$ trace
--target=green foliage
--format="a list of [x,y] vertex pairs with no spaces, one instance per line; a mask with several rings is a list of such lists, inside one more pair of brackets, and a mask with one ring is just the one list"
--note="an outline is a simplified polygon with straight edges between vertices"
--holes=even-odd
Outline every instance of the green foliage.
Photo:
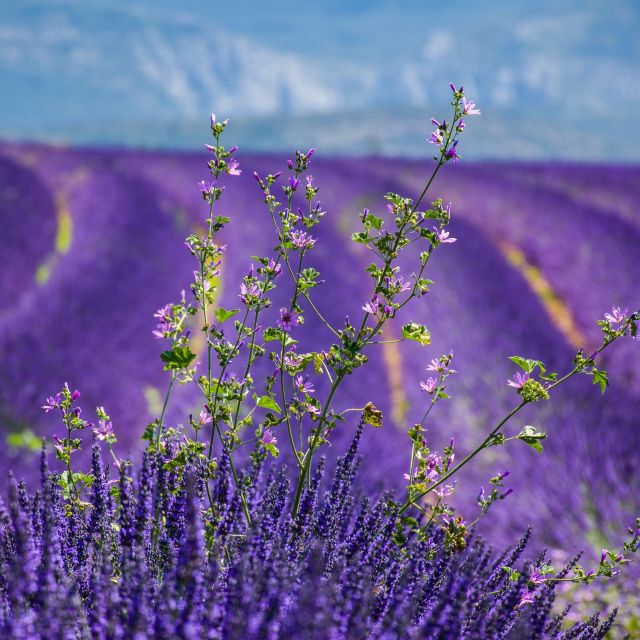
[[522,430],[517,437],[538,452],[542,454],[543,448],[541,442],[548,436],[544,433],[537,431],[533,426],[527,425]]
[[431,342],[431,336],[429,331],[426,326],[418,323],[411,322],[402,326],[402,336],[407,339],[415,341],[422,345],[429,345]]
[[161,353],[161,360],[166,363],[164,369],[167,370],[179,370],[188,368],[196,357],[196,354],[192,352],[189,346],[175,346],[170,350],[166,350]]
[[214,312],[216,318],[219,323],[223,323],[223,322],[239,313],[239,309],[235,309],[229,310],[225,309],[222,307],[217,307]]

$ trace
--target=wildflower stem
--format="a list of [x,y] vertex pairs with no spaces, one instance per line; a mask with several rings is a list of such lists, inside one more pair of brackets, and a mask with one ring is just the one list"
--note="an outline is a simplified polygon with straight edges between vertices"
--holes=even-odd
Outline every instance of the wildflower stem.
[[524,400],[513,409],[503,418],[483,441],[479,446],[470,453],[457,465],[451,470],[442,476],[438,481],[431,485],[424,491],[420,492],[406,501],[399,510],[399,514],[404,513],[415,501],[419,500],[442,484],[456,473],[485,448],[490,441],[508,421],[528,403]]
[[158,421],[158,427],[156,437],[156,447],[159,447],[161,437],[164,424],[164,419],[168,405],[169,400],[172,390],[175,378],[175,374],[172,370],[168,388],[164,398],[162,409]]
[[[497,425],[489,434],[478,447],[469,454],[457,465],[424,491],[409,499],[403,504],[399,511],[400,514],[404,513],[413,503],[437,488],[457,472],[478,454],[487,447],[493,438],[507,422],[529,402],[523,399],[522,402],[509,412]],[[622,336],[626,327],[629,323],[629,320],[618,332],[614,338],[604,340],[602,344],[595,350],[590,358],[591,361],[617,339]],[[547,392],[555,388],[583,370],[577,365],[565,375],[546,387]]]
[[324,405],[322,413],[318,421],[318,425],[312,438],[307,451],[304,456],[297,484],[292,514],[295,519],[297,515],[306,478],[309,473],[312,457],[318,441],[322,428],[324,422],[333,398],[341,382],[344,377],[345,373],[339,373],[336,377],[333,383],[326,401]]

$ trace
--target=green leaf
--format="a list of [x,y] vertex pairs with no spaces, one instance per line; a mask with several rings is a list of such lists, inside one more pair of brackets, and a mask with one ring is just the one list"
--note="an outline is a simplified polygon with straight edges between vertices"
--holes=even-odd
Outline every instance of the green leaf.
[[275,411],[278,413],[282,413],[282,410],[272,397],[268,396],[262,396],[257,399],[257,406]]
[[357,232],[352,234],[351,238],[353,242],[362,244],[366,244],[368,243],[370,239],[367,232]]
[[372,227],[377,230],[381,230],[383,222],[382,218],[377,217],[369,212],[364,221],[366,227]]
[[161,357],[162,361],[166,363],[165,369],[177,370],[187,368],[196,357],[196,354],[192,352],[189,346],[185,346],[181,347],[177,346],[172,349],[162,352]]
[[403,516],[401,520],[402,524],[405,526],[413,528],[417,528],[418,527],[418,523],[416,519],[410,516]]
[[289,346],[298,342],[290,337],[290,336],[280,329],[275,327],[270,327],[265,329],[263,333],[265,342],[276,341],[276,340],[282,342],[284,336],[285,339],[285,346]]
[[521,575],[521,573],[507,566],[502,566],[502,569],[508,573],[510,581],[514,582],[518,581]]
[[548,436],[545,433],[536,431],[536,430],[533,426],[527,425],[522,430],[518,436],[518,438],[530,446],[538,452],[542,454],[543,448],[540,442]]
[[604,394],[606,389],[609,384],[608,377],[608,373],[603,370],[599,370],[594,367],[592,373],[592,380],[593,384],[598,384],[600,387],[601,393]]
[[423,345],[429,345],[431,342],[431,336],[427,327],[421,324],[411,322],[402,326],[402,333],[403,337],[417,342]]
[[215,316],[219,323],[222,323],[228,319],[239,313],[239,309],[235,309],[229,310],[222,308],[224,307],[219,307],[215,309]]
[[263,446],[266,451],[274,458],[279,456],[279,450],[274,444],[270,443],[267,444],[263,443]]
[[508,358],[518,366],[528,373],[532,373],[536,367],[539,368],[541,374],[544,374],[546,370],[542,362],[537,360],[532,359],[528,359],[518,356],[512,356]]

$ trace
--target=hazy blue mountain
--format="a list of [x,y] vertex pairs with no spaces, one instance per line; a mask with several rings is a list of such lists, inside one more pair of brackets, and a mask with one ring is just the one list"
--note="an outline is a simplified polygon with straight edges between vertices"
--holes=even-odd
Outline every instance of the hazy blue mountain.
[[219,2],[159,0],[18,0],[0,5],[0,137],[74,143],[193,147],[207,136],[206,119],[210,110],[231,117],[236,125],[234,135],[246,147],[269,150],[313,143],[325,152],[425,154],[430,115],[445,115],[449,81],[462,82],[484,111],[483,119],[470,128],[465,150],[470,156],[640,160],[640,128],[631,112],[640,99],[640,5],[634,0],[486,1],[449,4],[424,0],[327,0],[319,3],[265,2]]

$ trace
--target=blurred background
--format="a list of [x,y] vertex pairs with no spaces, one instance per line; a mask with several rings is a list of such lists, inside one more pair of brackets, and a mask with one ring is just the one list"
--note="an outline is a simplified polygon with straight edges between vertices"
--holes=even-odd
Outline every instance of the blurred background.
[[446,3],[421,0],[330,0],[320,3],[295,3],[284,0],[222,2],[155,0],[21,0],[0,6],[0,136],[8,139],[171,148],[200,148],[203,114],[214,110],[233,117],[238,144],[247,149],[287,150],[296,145],[318,145],[326,153],[423,155],[431,110],[448,101],[448,82],[461,83],[484,109],[483,126],[469,132],[466,143],[469,157],[632,161],[640,159],[640,127],[633,108],[640,100],[640,8],[635,0],[529,0]]
[[[332,324],[359,316],[371,295],[366,256],[350,240],[364,206],[383,216],[387,191],[416,196],[433,168],[430,118],[449,118],[450,82],[461,85],[483,114],[469,119],[459,148],[463,161],[444,167],[431,195],[453,201],[452,234],[459,242],[438,248],[428,275],[437,285],[386,333],[391,340],[404,320],[424,321],[432,331],[433,345],[425,350],[394,342],[371,350],[369,368],[347,380],[337,407],[361,406],[373,397],[385,415],[385,428],[366,434],[360,486],[401,488],[408,463],[407,427],[422,416],[426,399],[418,386],[429,360],[453,349],[458,375],[450,379],[451,400],[434,410],[429,429],[435,448],[456,436],[459,456],[472,449],[517,398],[505,381],[515,372],[508,356],[541,357],[551,369],[566,371],[577,349],[592,350],[600,338],[596,321],[614,306],[640,308],[640,126],[635,110],[640,101],[640,4],[634,1],[523,0],[445,3],[420,0],[330,0],[320,3],[265,2],[20,0],[0,3],[0,463],[35,479],[41,438],[63,433],[55,417],[39,408],[65,381],[81,391],[85,416],[103,404],[112,418],[122,455],[137,455],[144,426],[159,415],[168,381],[158,356],[165,346],[153,337],[154,312],[188,288],[194,266],[182,240],[200,229],[208,211],[196,184],[209,176],[203,144],[210,142],[209,113],[232,119],[224,142],[237,145],[242,176],[228,179],[220,211],[234,219],[219,240],[227,245],[218,300],[227,308],[238,307],[239,283],[254,255],[268,255],[275,242],[252,174],[280,171],[295,148],[317,147],[311,169],[326,216],[309,260],[326,280],[315,301]],[[479,486],[509,468],[510,505],[497,504],[482,531],[495,545],[511,544],[532,523],[534,552],[546,547],[559,563],[585,548],[587,561],[599,557],[601,547],[616,548],[640,509],[640,366],[638,341],[629,340],[608,350],[600,365],[609,370],[612,386],[603,397],[587,377],[571,381],[552,402],[528,407],[511,430],[530,424],[548,433],[543,456],[521,443],[488,452],[459,483],[457,504],[472,521]],[[622,581],[606,585],[596,596],[608,607],[622,601],[627,631],[638,632],[638,562]],[[203,407],[198,396],[182,388],[172,399],[167,422],[178,426]],[[333,339],[309,313],[304,349],[326,349]],[[349,424],[337,431],[329,457],[339,456],[354,432]],[[284,280],[273,296],[276,309],[288,299]],[[402,272],[411,274],[417,256],[407,255]],[[316,380],[319,398],[327,390]]]

